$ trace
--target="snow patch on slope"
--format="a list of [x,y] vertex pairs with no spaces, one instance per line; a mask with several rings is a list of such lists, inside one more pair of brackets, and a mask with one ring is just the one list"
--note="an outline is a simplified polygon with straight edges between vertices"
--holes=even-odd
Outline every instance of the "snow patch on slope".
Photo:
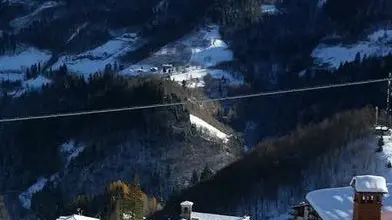
[[66,64],[69,71],[81,74],[87,75],[104,70],[106,65],[110,64],[112,65],[117,61],[119,57],[123,55],[127,52],[135,50],[140,44],[137,37],[132,38],[130,37],[126,37],[130,34],[124,34],[123,36],[109,40],[106,43],[95,48],[77,55],[72,55],[64,56],[60,57],[58,61],[52,66],[54,69],[58,69],[61,65]]
[[190,115],[190,120],[191,124],[195,125],[197,128],[202,130],[203,131],[204,131],[213,137],[215,137],[221,140],[225,143],[227,143],[229,139],[229,135],[226,134],[216,128],[198,117],[191,114]]
[[31,208],[31,202],[33,194],[38,192],[42,190],[45,186],[48,180],[48,179],[41,177],[36,181],[36,182],[19,195],[19,200],[24,208],[29,209]]
[[213,78],[218,79],[223,79],[227,80],[228,83],[234,85],[239,85],[243,84],[244,80],[242,76],[237,79],[237,78],[233,77],[233,73],[231,73],[225,70],[219,69],[208,69],[197,67],[191,67],[185,69],[184,73],[176,73],[170,76],[171,79],[179,83],[181,85],[184,80],[188,83],[185,85],[189,88],[193,88],[204,87],[205,83],[203,78],[207,75],[209,75]]
[[47,62],[51,57],[51,56],[50,52],[38,50],[38,49],[31,47],[30,47],[18,53],[12,54],[8,54],[0,56],[0,73],[7,73],[5,74],[14,73],[24,73],[26,69],[26,68],[30,68],[33,64],[41,63],[42,64]]
[[392,30],[379,30],[369,35],[365,41],[361,41],[355,44],[349,45],[343,45],[343,44],[331,46],[321,44],[313,50],[312,55],[319,63],[327,63],[330,67],[335,69],[338,68],[341,63],[354,61],[358,52],[362,57],[367,56],[377,57],[378,56],[385,56],[392,52],[392,46],[391,48],[392,38]]
[[18,81],[22,81],[24,78],[24,74],[12,73],[6,74],[8,73],[0,73],[0,81],[9,81],[13,82]]
[[24,87],[28,89],[38,89],[42,87],[43,85],[50,84],[51,82],[50,80],[41,75],[40,75],[34,79],[26,80],[28,81],[23,82]]
[[90,23],[86,22],[84,23],[76,29],[76,30],[69,38],[66,42],[68,43],[72,41],[75,37],[79,35],[80,31],[87,27],[87,25]]
[[77,144],[74,140],[70,140],[70,141],[63,143],[60,147],[60,151],[66,158],[66,167],[68,166],[70,162],[78,156],[85,148],[84,146]]
[[228,49],[228,45],[223,41],[219,32],[219,26],[215,25],[211,25],[206,29],[201,31],[204,36],[202,40],[205,41],[206,44],[202,46],[192,48],[192,53],[191,62],[192,62],[203,67],[211,67],[216,65],[222,62],[229,61],[233,61],[233,52]]

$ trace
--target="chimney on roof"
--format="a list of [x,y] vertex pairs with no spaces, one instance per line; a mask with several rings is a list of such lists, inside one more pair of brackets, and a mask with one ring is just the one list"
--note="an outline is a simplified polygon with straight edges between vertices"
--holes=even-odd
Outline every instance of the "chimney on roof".
[[360,220],[364,219],[369,220],[381,220],[381,216],[382,198],[383,194],[388,193],[388,191],[385,178],[380,176],[365,175],[363,176],[355,176],[352,180],[350,184],[354,189],[353,210],[353,220]]
[[185,201],[180,204],[181,206],[181,214],[180,216],[185,219],[187,220],[191,220],[191,218],[193,202],[187,201]]

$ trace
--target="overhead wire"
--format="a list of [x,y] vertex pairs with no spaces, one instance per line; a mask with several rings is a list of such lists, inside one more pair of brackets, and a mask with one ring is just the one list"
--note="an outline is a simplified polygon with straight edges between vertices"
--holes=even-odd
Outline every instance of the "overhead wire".
[[[181,101],[183,102],[163,103],[158,103],[149,105],[135,106],[119,108],[113,108],[97,110],[84,111],[65,113],[59,113],[43,115],[31,116],[8,118],[4,118],[0,119],[0,123],[11,122],[23,121],[45,119],[56,118],[69,117],[90,115],[111,113],[149,109],[166,107],[179,106],[189,104],[189,101]],[[233,96],[198,100],[192,101],[192,103],[206,103],[220,101],[234,100],[251,98],[255,97],[270,96],[285,94],[304,92],[311,91],[344,87],[354,86],[384,82],[392,80],[389,78],[380,79],[361,81],[344,83],[338,84],[334,84],[319,86],[309,87],[294,89],[281,90],[268,92],[263,92],[251,94]]]

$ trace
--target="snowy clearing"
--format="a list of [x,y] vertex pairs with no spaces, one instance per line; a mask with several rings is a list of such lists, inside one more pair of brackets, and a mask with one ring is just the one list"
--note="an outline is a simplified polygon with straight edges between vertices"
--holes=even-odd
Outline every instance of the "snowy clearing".
[[[204,28],[201,28],[186,36],[181,39],[169,44],[165,46],[148,58],[134,65],[131,65],[119,73],[122,75],[130,75],[132,76],[152,71],[149,70],[155,66],[159,69],[153,73],[162,74],[162,66],[166,64],[175,64],[173,72],[170,77],[173,80],[181,84],[184,79],[187,83],[187,87],[192,88],[205,86],[204,77],[209,74],[214,78],[219,79],[225,78],[229,84],[242,84],[244,80],[241,74],[219,69],[213,69],[213,67],[220,63],[234,60],[233,59],[233,53],[222,39],[219,32],[219,26],[215,25],[211,25]],[[238,76],[240,77],[233,77],[233,75]]]
[[385,56],[392,52],[392,30],[379,30],[369,35],[365,41],[361,41],[355,44],[351,45],[341,45],[329,46],[321,43],[318,47],[314,49],[312,53],[312,57],[316,59],[318,63],[322,63],[329,64],[330,68],[338,68],[341,63],[354,61],[358,52],[360,54],[362,59],[365,55],[374,57],[379,56]]
[[17,81],[21,81],[23,80],[25,75],[24,74],[12,73],[6,74],[8,73],[0,73],[0,81],[10,81],[12,82]]
[[0,58],[0,73],[24,73],[26,69],[26,68],[30,68],[33,64],[37,64],[39,63],[43,64],[47,62],[51,57],[51,56],[50,52],[46,51],[42,51],[32,47],[30,47],[18,53],[12,54],[1,55]]
[[213,126],[209,124],[203,120],[191,114],[190,115],[190,120],[191,124],[195,125],[198,129],[202,129],[200,130],[205,131],[213,137],[219,138],[220,139],[225,143],[227,143],[229,139],[229,135],[226,134],[222,132]]
[[28,89],[38,89],[42,87],[43,85],[50,84],[51,82],[50,80],[41,75],[40,75],[34,79],[26,80],[28,81],[23,82],[23,86]]
[[189,88],[205,87],[204,77],[209,74],[212,78],[217,79],[223,79],[227,80],[228,84],[236,85],[240,85],[243,84],[244,80],[242,76],[238,79],[234,78],[232,73],[229,72],[224,70],[218,69],[207,69],[195,67],[191,67],[186,69],[184,73],[177,73],[170,76],[171,79],[179,83],[181,85],[184,79],[188,83],[185,85]]
[[106,65],[110,64],[112,65],[117,61],[120,56],[125,54],[125,53],[136,49],[138,45],[140,45],[137,37],[128,37],[133,33],[128,33],[116,38],[112,39],[108,41],[104,44],[93,49],[77,55],[72,55],[64,56],[60,57],[58,61],[51,68],[58,69],[61,65],[66,64],[69,71],[77,73],[86,75],[93,74],[96,72],[104,70]]
[[46,178],[40,177],[37,181],[36,183],[31,186],[25,191],[19,195],[19,200],[24,208],[29,209],[30,209],[31,205],[31,201],[33,194],[42,190],[45,186],[48,180]]

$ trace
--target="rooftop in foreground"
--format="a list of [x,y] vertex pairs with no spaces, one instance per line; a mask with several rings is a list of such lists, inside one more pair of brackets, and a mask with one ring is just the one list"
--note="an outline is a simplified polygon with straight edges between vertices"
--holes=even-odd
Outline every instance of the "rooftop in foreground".
[[[353,187],[349,186],[346,187],[322,189],[310,192],[305,196],[308,201],[317,212],[323,220],[353,220],[353,201],[354,191]],[[381,220],[392,220],[392,194],[385,194],[383,197],[383,204],[381,214]],[[392,185],[387,183],[387,187],[390,192],[392,189]]]

